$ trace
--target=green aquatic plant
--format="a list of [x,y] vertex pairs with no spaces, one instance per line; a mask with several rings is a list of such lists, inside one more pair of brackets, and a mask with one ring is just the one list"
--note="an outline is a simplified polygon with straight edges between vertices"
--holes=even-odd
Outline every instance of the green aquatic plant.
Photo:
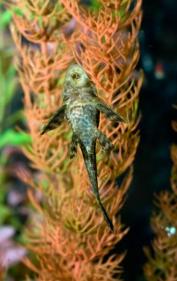
[[[15,241],[17,237],[14,233],[18,232],[18,240],[22,232],[23,224],[20,215],[18,215],[19,210],[18,204],[14,205],[9,202],[11,197],[15,198],[15,188],[17,184],[14,178],[14,170],[12,163],[15,161],[15,169],[19,163],[18,159],[15,160],[16,155],[19,154],[18,148],[30,144],[30,136],[26,133],[16,129],[16,125],[20,126],[25,124],[24,120],[24,116],[22,111],[18,104],[18,100],[17,95],[19,95],[19,84],[17,78],[17,73],[14,64],[14,49],[8,28],[11,22],[14,11],[4,9],[1,2],[0,7],[0,280],[5,280],[9,277],[6,275],[4,276],[5,271],[15,262],[19,261],[26,251],[17,245]],[[15,252],[15,259],[9,257],[11,252],[12,256]]]

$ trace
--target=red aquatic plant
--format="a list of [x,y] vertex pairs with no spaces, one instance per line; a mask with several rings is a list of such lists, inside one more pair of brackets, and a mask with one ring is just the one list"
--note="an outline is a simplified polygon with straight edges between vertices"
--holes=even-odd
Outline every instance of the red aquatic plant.
[[[20,175],[26,183],[32,187],[29,193],[30,200],[36,209],[38,216],[34,214],[34,219],[29,226],[27,247],[36,255],[38,261],[32,262],[29,258],[25,262],[36,274],[36,280],[44,280],[48,281],[65,280],[117,280],[120,272],[120,263],[124,255],[105,257],[116,243],[120,241],[127,231],[121,224],[120,219],[117,215],[122,206],[132,178],[132,165],[139,140],[137,128],[139,119],[138,112],[138,97],[142,82],[142,73],[135,69],[139,58],[138,34],[142,17],[141,0],[134,1],[124,0],[98,1],[98,9],[94,9],[90,6],[85,6],[76,0],[46,1],[15,0],[9,1],[10,9],[15,10],[11,29],[12,35],[18,51],[18,62],[19,77],[24,93],[24,104],[27,122],[32,139],[32,145],[25,152],[32,164],[39,172],[32,176],[21,171]],[[98,94],[105,102],[121,113],[128,122],[114,126],[101,115],[100,130],[110,138],[116,149],[108,155],[103,153],[98,144],[97,151],[98,181],[101,198],[113,221],[116,230],[112,234],[104,221],[95,201],[85,169],[81,153],[73,160],[69,160],[68,153],[71,137],[71,131],[67,124],[63,124],[48,134],[40,136],[40,128],[57,108],[62,104],[61,95],[65,71],[72,62],[81,64],[97,88]],[[42,192],[42,201],[40,204],[34,195],[34,189]],[[116,184],[116,179],[121,176],[120,184]]]
[[[155,237],[152,243],[153,252],[148,248],[144,249],[149,261],[145,265],[144,269],[147,280],[151,281],[155,280],[162,281],[173,281],[177,280],[177,146],[175,143],[171,148],[171,156],[173,163],[172,171],[171,176],[171,191],[164,191],[157,195],[156,196],[156,201],[157,209],[153,214],[151,219],[151,223],[155,236]],[[177,132],[177,122],[173,122],[172,124],[175,131]]]

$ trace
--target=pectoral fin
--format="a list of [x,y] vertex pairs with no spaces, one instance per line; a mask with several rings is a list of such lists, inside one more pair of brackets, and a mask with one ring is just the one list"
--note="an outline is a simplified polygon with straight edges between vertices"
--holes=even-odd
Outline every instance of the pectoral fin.
[[106,115],[106,117],[113,121],[118,122],[125,122],[125,121],[122,116],[121,116],[116,112],[109,106],[104,103],[104,101],[103,101],[97,97],[95,99],[95,105],[97,109],[98,110]]
[[64,119],[65,113],[65,105],[64,105],[58,109],[53,115],[48,122],[42,129],[40,133],[42,135],[51,130],[55,129],[61,124]]

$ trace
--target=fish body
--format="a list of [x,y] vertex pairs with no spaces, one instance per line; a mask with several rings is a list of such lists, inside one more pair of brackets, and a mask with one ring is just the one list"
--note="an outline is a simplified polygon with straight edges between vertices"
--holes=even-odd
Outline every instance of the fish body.
[[107,214],[105,209],[101,201],[98,189],[97,173],[96,158],[96,129],[98,125],[98,117],[99,113],[97,109],[91,104],[90,105],[88,101],[86,104],[83,98],[83,104],[81,99],[79,102],[75,101],[72,105],[67,107],[66,114],[67,119],[71,125],[73,132],[73,134],[77,137],[77,141],[82,151],[83,156],[88,175],[97,201],[110,228],[113,232],[113,225],[110,219]]
[[96,152],[96,142],[98,138],[101,145],[107,150],[113,147],[110,141],[103,133],[98,130],[100,112],[104,113],[109,118],[117,122],[122,122],[123,120],[119,114],[115,112],[101,100],[97,97],[95,88],[87,75],[81,66],[77,65],[71,65],[66,74],[63,95],[63,106],[57,110],[49,121],[44,127],[41,134],[43,134],[50,130],[57,128],[64,119],[67,119],[72,129],[73,134],[70,149],[70,158],[74,157],[77,151],[77,145],[80,145],[89,179],[98,204],[110,229],[113,231],[114,227],[101,201],[99,193],[97,177]]
[[79,105],[76,101],[71,107],[71,109],[69,105],[66,111],[66,117],[71,126],[73,132],[77,137],[80,142],[82,142],[85,147],[88,147],[88,151],[90,145],[91,147],[91,143],[95,140],[95,129],[97,126],[97,117],[98,113],[92,105],[79,103]]

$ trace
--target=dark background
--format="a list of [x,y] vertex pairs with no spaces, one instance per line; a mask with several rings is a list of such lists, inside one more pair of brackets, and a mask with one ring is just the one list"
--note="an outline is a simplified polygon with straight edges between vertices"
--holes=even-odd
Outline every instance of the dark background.
[[141,91],[140,98],[140,109],[142,116],[140,127],[141,140],[136,157],[134,169],[134,179],[125,205],[122,210],[122,222],[131,228],[127,236],[126,236],[117,250],[126,250],[127,254],[123,263],[124,271],[124,281],[144,281],[143,272],[143,265],[146,260],[143,251],[144,245],[150,245],[153,235],[150,225],[150,218],[154,205],[154,194],[166,189],[170,188],[170,176],[172,164],[170,157],[170,145],[175,142],[175,134],[171,127],[171,121],[177,119],[177,115],[173,105],[177,103],[177,34],[176,30],[177,22],[177,0],[143,0],[143,18],[142,27],[140,32],[141,56],[140,67],[144,68],[145,76],[144,86]]

